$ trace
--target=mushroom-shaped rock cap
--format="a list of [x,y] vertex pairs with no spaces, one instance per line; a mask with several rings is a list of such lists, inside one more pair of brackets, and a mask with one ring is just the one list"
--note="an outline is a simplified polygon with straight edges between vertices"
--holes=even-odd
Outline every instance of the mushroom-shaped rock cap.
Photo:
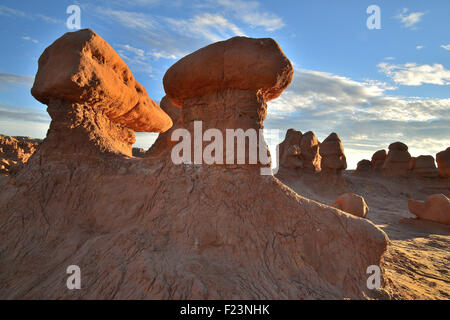
[[51,99],[56,99],[85,104],[93,108],[102,109],[110,119],[136,131],[163,132],[169,129],[173,125],[170,117],[152,100],[148,96],[146,91],[134,78],[130,70],[120,57],[111,47],[108,43],[93,31],[89,29],[83,29],[78,31],[67,33],[57,40],[45,50],[39,59],[39,66],[31,92],[36,99],[45,104],[49,104]]
[[262,92],[265,102],[276,98],[289,86],[293,76],[293,68],[291,63],[274,40],[269,38],[258,39],[243,37],[235,37],[228,40],[215,43],[200,49],[188,55],[181,59],[168,69],[163,80],[165,90],[167,95],[176,106],[181,107],[184,100],[227,88]]

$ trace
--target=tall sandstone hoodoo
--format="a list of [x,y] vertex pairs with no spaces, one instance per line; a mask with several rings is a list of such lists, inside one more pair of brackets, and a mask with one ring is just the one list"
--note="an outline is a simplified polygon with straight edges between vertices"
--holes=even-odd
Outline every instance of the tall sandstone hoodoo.
[[39,59],[39,66],[31,92],[36,99],[48,106],[47,110],[52,119],[47,137],[42,147],[44,154],[70,153],[91,154],[97,152],[116,154],[132,155],[132,145],[135,141],[134,131],[151,132],[164,132],[172,126],[171,120],[147,94],[145,89],[136,81],[128,67],[110,45],[92,30],[84,29],[76,32],[67,33],[46,49]]
[[390,177],[396,176],[397,177],[409,177],[409,171],[411,156],[408,151],[408,147],[403,143],[400,142],[396,142],[389,145],[389,151],[386,159],[382,168],[383,175]]
[[447,149],[436,154],[436,160],[438,167],[438,172],[440,177],[449,178],[450,178],[450,147]]
[[423,155],[416,157],[412,157],[410,161],[410,168],[408,169],[412,170],[412,173],[416,176],[427,178],[436,178],[438,175],[438,170],[437,170],[433,156],[429,155]]
[[343,146],[341,140],[337,134],[333,132],[320,144],[320,148],[319,150],[321,158],[321,166],[322,174],[329,175],[340,176],[343,170],[347,169],[347,164]]
[[372,166],[372,169],[374,172],[381,173],[383,167],[387,157],[387,154],[385,150],[383,149],[375,152],[372,156],[371,162]]
[[303,163],[303,171],[310,173],[315,173],[320,172],[321,168],[321,157],[319,151],[319,142],[316,136],[313,131],[309,131],[304,133],[301,140],[300,149],[300,157]]
[[[1,298],[166,299],[255,299],[346,298],[363,299],[380,294],[367,288],[367,266],[378,265],[383,269],[383,257],[388,241],[386,234],[370,222],[300,196],[271,175],[263,175],[251,165],[212,165],[189,163],[174,164],[168,155],[171,147],[161,154],[144,158],[124,157],[122,153],[97,152],[106,148],[109,137],[109,132],[90,125],[82,128],[88,137],[95,134],[100,142],[88,148],[75,148],[77,135],[70,121],[57,121],[45,140],[66,139],[65,157],[47,156],[28,164],[17,176],[1,180],[0,207],[0,268]],[[203,130],[212,129],[261,128],[266,114],[266,102],[279,96],[292,80],[293,67],[274,40],[237,37],[204,47],[180,60],[169,69],[163,79],[167,97],[181,112],[183,127],[193,134],[193,121],[203,121]],[[114,68],[106,68],[96,81],[90,81],[89,94],[81,100],[67,90],[63,100],[49,100],[49,113],[64,105],[68,111],[78,108],[93,116],[98,115],[122,137],[132,129],[141,128],[163,131],[169,128],[170,120],[150,120],[157,118],[166,119],[167,115],[154,105],[155,116],[141,117],[122,117],[121,112],[136,105],[133,99],[125,103],[122,98],[112,99],[110,95],[101,95],[102,78],[117,77]],[[66,290],[66,268],[73,264],[82,267],[82,290]],[[63,37],[67,46],[78,48],[79,38],[70,34]],[[79,71],[84,62],[75,58],[68,69]],[[74,161],[78,153],[97,160],[94,166],[88,159]],[[48,64],[58,61],[58,55],[48,55]],[[107,150],[129,151],[114,144]],[[46,148],[43,152],[50,155],[59,150]],[[101,106],[107,106],[103,113],[99,111]],[[109,106],[116,103],[116,111]],[[118,88],[126,89],[121,82]]]
[[279,157],[278,159],[280,168],[293,169],[303,169],[303,163],[300,157],[300,148],[302,136],[301,132],[294,129],[289,129],[286,133],[285,139],[278,146],[278,151]]

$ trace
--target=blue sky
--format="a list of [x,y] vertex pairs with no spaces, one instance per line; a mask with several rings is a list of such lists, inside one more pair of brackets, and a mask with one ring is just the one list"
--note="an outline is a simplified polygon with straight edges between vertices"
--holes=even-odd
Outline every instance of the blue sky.
[[[377,1],[373,0],[311,1],[178,0],[172,1],[155,0],[41,1],[17,1],[3,0],[0,4],[0,31],[2,38],[0,56],[0,133],[44,137],[49,123],[45,107],[35,100],[29,93],[37,67],[37,60],[45,48],[66,32],[67,7],[75,3],[81,7],[81,28],[91,28],[109,42],[129,66],[136,78],[147,90],[152,99],[159,101],[163,95],[162,78],[168,67],[185,55],[205,45],[237,35],[274,38],[295,66],[294,82],[280,98],[269,103],[269,113],[264,126],[269,130],[269,143],[272,147],[281,140],[288,127],[303,131],[313,130],[321,141],[331,132],[337,132],[342,137],[350,168],[355,167],[356,162],[395,141],[402,141],[408,144],[412,155],[433,154],[450,146],[450,1]],[[378,5],[381,13],[381,29],[369,30],[365,23],[370,15],[365,12],[369,5]],[[148,148],[155,138],[155,134],[138,134],[136,146]]]

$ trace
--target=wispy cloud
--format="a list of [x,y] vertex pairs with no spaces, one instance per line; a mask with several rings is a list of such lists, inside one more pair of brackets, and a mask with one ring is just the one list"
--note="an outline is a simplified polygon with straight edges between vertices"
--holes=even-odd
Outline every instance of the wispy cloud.
[[450,44],[446,45],[441,45],[441,49],[442,48],[446,50],[450,50]]
[[414,29],[415,29],[417,24],[421,21],[422,17],[428,12],[414,12],[408,13],[409,9],[407,8],[403,8],[401,12],[396,16],[393,18],[399,19],[402,24],[405,28]]
[[33,13],[29,13],[19,10],[10,8],[3,5],[0,5],[0,15],[6,16],[23,18],[31,20],[40,20],[49,23],[62,23],[63,21],[59,19],[55,18],[45,15],[37,13],[37,14]]
[[429,64],[419,65],[415,63],[408,63],[401,65],[395,65],[384,62],[378,64],[379,70],[394,80],[398,84],[410,86],[418,86],[423,84],[450,85],[450,70],[445,69],[443,65],[439,64],[427,65]]
[[21,39],[26,41],[30,41],[34,43],[38,43],[39,41],[28,36],[22,36]]
[[201,37],[209,41],[214,42],[226,39],[232,36],[241,35],[245,35],[241,29],[221,15],[217,14],[204,13],[204,14],[197,15],[192,18],[187,20],[168,18],[165,19],[172,27],[173,29],[183,33],[191,37]]
[[22,107],[16,106],[4,105],[0,104],[0,118],[3,120],[17,121],[15,120],[25,121],[45,123],[50,123],[50,118],[48,114],[44,111],[38,110],[31,108]]
[[7,73],[0,73],[0,87],[13,84],[14,85],[20,85],[27,86],[31,87],[34,81],[34,77]]
[[417,45],[416,48],[418,50],[420,50],[424,48],[424,46],[422,45]]
[[262,9],[260,3],[256,1],[228,0],[215,0],[214,3],[223,7],[227,10],[233,12],[234,16],[243,22],[253,27],[261,27],[268,31],[274,31],[283,28],[285,24],[281,17],[271,12],[265,11]]
[[277,99],[268,103],[268,116],[265,122],[265,128],[272,129],[278,129],[284,132],[291,127],[304,132],[310,130],[314,131],[321,141],[331,132],[337,132],[343,140],[345,150],[350,168],[355,167],[357,162],[363,158],[369,158],[377,149],[386,148],[392,142],[400,140],[406,143],[415,155],[426,154],[433,154],[446,148],[449,142],[448,137],[450,130],[450,99],[433,99],[417,97],[405,97],[392,95],[394,88],[385,83],[377,81],[359,81],[329,73],[311,70],[295,69],[293,82],[289,88]]

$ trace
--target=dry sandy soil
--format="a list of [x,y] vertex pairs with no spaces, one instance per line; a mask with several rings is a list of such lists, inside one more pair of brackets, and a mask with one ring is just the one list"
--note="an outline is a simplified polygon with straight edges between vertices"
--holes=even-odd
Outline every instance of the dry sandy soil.
[[369,207],[367,218],[386,232],[390,239],[390,244],[385,255],[385,268],[387,280],[387,290],[393,299],[450,299],[450,226],[418,219],[409,212],[407,202],[410,198],[425,200],[428,194],[443,193],[449,196],[450,186],[449,179],[385,178],[379,175],[361,176],[350,170],[344,173],[345,185],[333,187],[317,184],[317,177],[305,175],[301,177],[297,177],[285,172],[279,172],[278,178],[301,195],[323,203],[331,205],[338,196],[345,192],[352,192],[362,195],[365,199]]

